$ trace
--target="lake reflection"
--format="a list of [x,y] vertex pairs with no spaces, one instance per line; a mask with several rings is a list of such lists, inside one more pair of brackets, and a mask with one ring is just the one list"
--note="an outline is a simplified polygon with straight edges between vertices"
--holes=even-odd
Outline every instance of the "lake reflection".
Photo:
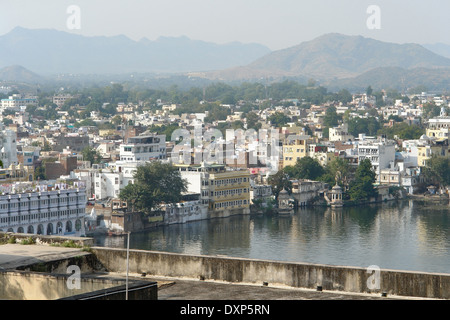
[[[345,208],[333,210],[329,208],[315,208],[301,209],[289,216],[243,216],[194,222],[186,224],[161,227],[150,231],[131,234],[130,248],[136,249],[207,255],[220,255],[247,258],[335,265],[367,267],[371,265],[377,265],[383,269],[390,269],[450,273],[450,206],[446,203],[426,203],[418,201],[404,201],[397,203],[393,202],[369,206]],[[126,237],[97,237],[95,245],[126,248]]]

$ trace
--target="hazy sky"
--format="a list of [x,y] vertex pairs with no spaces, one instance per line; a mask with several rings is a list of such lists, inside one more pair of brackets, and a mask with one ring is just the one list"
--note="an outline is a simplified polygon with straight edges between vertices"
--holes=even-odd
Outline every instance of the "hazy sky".
[[[384,41],[400,43],[415,42],[420,44],[442,42],[450,44],[450,0],[310,0],[306,1],[300,0],[36,0],[0,0],[0,35],[5,34],[18,25],[27,28],[50,28],[89,36],[96,35],[112,36],[122,34],[136,40],[146,37],[152,41],[161,36],[187,36],[192,39],[221,43],[236,41],[247,43],[255,42],[263,44],[274,50],[286,48],[314,38],[323,34],[334,32],[350,35],[360,35]],[[66,10],[71,4],[80,8],[80,30],[69,30],[66,23],[70,16]],[[372,16],[366,12],[370,5],[376,5],[380,8],[379,23],[380,29],[369,29],[366,22]]]

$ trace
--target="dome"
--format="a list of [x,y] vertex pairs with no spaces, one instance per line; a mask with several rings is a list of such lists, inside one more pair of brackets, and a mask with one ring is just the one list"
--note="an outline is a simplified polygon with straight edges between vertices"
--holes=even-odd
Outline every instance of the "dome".
[[332,190],[341,191],[342,189],[337,183],[332,189]]

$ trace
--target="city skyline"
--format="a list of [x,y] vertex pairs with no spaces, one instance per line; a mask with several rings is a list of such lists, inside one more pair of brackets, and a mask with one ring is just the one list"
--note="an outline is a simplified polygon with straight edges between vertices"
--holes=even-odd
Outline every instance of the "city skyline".
[[[394,3],[385,0],[369,1],[341,0],[337,1],[325,0],[311,2],[286,0],[277,1],[261,0],[257,2],[253,1],[219,0],[212,1],[202,0],[184,1],[180,0],[144,2],[137,0],[123,1],[119,0],[107,1],[65,0],[57,2],[46,0],[38,2],[28,0],[8,1],[0,3],[0,35],[6,34],[17,26],[33,29],[54,29],[87,36],[111,36],[124,35],[134,40],[146,39],[155,40],[161,37],[176,37],[185,36],[194,40],[199,40],[221,44],[234,42],[263,44],[273,50],[278,50],[290,47],[328,33],[340,33],[348,35],[359,35],[387,42],[428,44],[437,43],[450,44],[450,36],[446,31],[450,29],[450,23],[444,14],[450,9],[450,2],[442,0],[433,0],[428,2],[400,0]],[[69,25],[75,14],[77,21],[72,29]]]

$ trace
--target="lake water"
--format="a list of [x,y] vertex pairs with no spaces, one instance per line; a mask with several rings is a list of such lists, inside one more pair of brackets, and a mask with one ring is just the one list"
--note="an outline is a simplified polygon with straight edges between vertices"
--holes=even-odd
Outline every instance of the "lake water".
[[[289,216],[264,216],[252,215],[200,221],[184,224],[159,227],[149,231],[131,234],[130,249],[137,249],[181,253],[199,255],[219,255],[246,258],[334,265],[364,267],[376,265],[383,269],[389,269],[445,273],[450,273],[450,205],[446,203],[435,203],[412,201],[392,202],[361,207],[355,207],[333,210],[329,208],[315,208],[301,209]],[[95,238],[96,246],[102,246],[126,248],[127,237],[114,237],[100,236]]]

